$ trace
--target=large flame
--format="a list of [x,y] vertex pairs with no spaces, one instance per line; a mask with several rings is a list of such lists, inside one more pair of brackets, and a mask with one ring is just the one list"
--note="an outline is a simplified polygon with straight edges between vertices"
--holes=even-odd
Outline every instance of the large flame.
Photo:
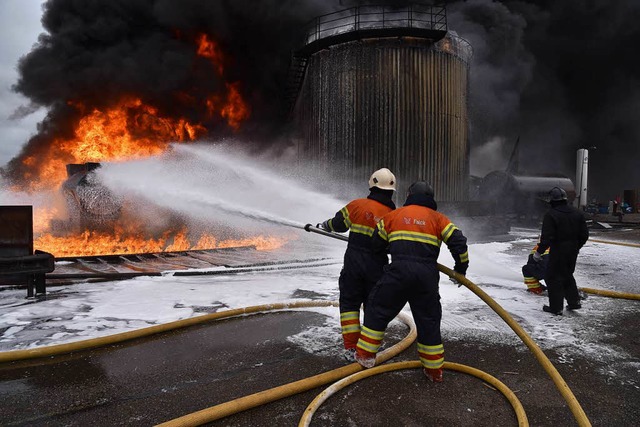
[[70,236],[55,236],[50,233],[44,233],[35,239],[34,246],[38,249],[51,253],[57,257],[103,255],[168,252],[217,248],[247,246],[255,246],[257,250],[266,250],[275,249],[283,245],[289,239],[278,237],[261,235],[256,237],[237,239],[220,240],[209,234],[205,234],[199,237],[195,243],[188,238],[188,231],[184,229],[175,232],[170,230],[166,231],[158,238],[142,238],[138,235],[130,233],[122,227],[117,227],[114,232],[106,232],[86,230],[78,235]]
[[[168,147],[168,142],[177,141],[191,141],[204,134],[206,130],[202,125],[189,123],[185,118],[173,119],[159,116],[156,108],[144,104],[139,98],[125,97],[120,103],[104,111],[94,109],[79,120],[72,139],[57,139],[44,150],[24,158],[23,163],[28,166],[33,166],[24,178],[29,182],[32,190],[39,190],[59,187],[66,177],[66,164],[77,163],[126,160],[146,157],[161,153]],[[83,109],[79,102],[74,102],[74,107]]]
[[[166,150],[169,143],[192,141],[207,134],[209,130],[201,123],[216,117],[222,118],[234,130],[238,130],[242,122],[250,116],[250,109],[241,94],[240,82],[226,82],[224,91],[197,97],[187,93],[176,93],[170,94],[190,108],[201,111],[200,122],[195,122],[184,117],[167,117],[160,114],[157,108],[146,103],[136,95],[122,95],[117,103],[107,108],[89,108],[78,100],[68,100],[68,106],[79,112],[81,117],[74,127],[74,137],[67,139],[55,138],[47,145],[25,155],[22,160],[25,171],[23,178],[30,190],[58,188],[65,178],[65,165],[71,163],[78,163],[128,160],[159,154]],[[198,35],[195,41],[196,54],[209,60],[214,72],[224,79],[224,55],[218,44],[204,33]]]
[[[45,147],[27,153],[22,160],[26,170],[23,180],[28,183],[31,190],[59,189],[66,178],[66,165],[71,163],[112,162],[136,159],[160,154],[166,150],[171,142],[186,142],[195,140],[209,133],[203,122],[222,118],[232,130],[238,130],[242,122],[249,117],[250,111],[241,94],[241,82],[227,82],[223,93],[202,94],[184,93],[170,94],[192,109],[190,116],[199,116],[192,111],[201,109],[200,122],[181,117],[169,117],[161,115],[158,109],[133,94],[122,95],[119,101],[107,108],[90,108],[78,100],[69,101],[68,105],[79,113],[80,118],[74,126],[73,138],[55,138]],[[187,229],[167,230],[158,235],[150,236],[144,230],[144,224],[111,224],[110,230],[88,228],[74,231],[71,236],[63,236],[51,230],[51,221],[60,214],[55,210],[36,209],[34,217],[35,247],[58,256],[100,255],[189,250],[252,245],[261,250],[280,247],[287,239],[266,236],[229,240],[220,240],[208,233],[194,239]],[[220,46],[206,34],[199,34],[195,40],[195,54],[210,61],[214,73],[224,80],[225,58]]]

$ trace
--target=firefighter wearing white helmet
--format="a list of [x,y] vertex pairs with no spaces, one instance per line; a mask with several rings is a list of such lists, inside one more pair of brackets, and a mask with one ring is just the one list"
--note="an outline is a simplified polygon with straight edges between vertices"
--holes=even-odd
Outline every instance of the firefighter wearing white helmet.
[[387,190],[396,190],[396,179],[394,175],[390,170],[386,168],[382,168],[374,172],[371,176],[369,180],[369,187],[376,187],[380,189]]
[[416,181],[408,189],[405,205],[384,216],[378,223],[372,237],[372,249],[375,254],[390,254],[392,261],[376,284],[367,301],[359,342],[357,344],[356,361],[366,368],[374,366],[389,322],[409,303],[417,328],[417,349],[424,373],[430,381],[443,382],[444,349],[440,329],[442,312],[439,291],[439,274],[437,262],[442,242],[446,244],[455,263],[454,270],[461,275],[465,275],[469,264],[467,240],[461,231],[443,214],[438,212],[433,189],[426,181]]
[[383,267],[388,264],[388,256],[383,253],[374,254],[371,249],[371,239],[378,220],[396,208],[392,198],[397,183],[394,175],[387,167],[374,171],[369,180],[369,195],[365,198],[353,200],[336,213],[334,217],[316,226],[330,232],[345,232],[350,230],[348,244],[344,258],[344,263],[339,279],[339,302],[341,330],[346,356],[352,361],[360,334],[360,308],[365,302],[371,290],[383,272]]

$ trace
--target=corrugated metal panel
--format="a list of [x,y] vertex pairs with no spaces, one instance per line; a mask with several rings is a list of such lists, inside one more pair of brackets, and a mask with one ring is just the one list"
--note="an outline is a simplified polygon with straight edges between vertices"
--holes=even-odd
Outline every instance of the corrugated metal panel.
[[306,75],[294,114],[302,132],[299,148],[300,159],[319,162],[320,166],[331,169],[341,179],[358,183],[367,179],[373,170],[382,167],[389,167],[398,178],[402,195],[410,183],[418,179],[425,179],[434,186],[438,201],[467,201],[469,165],[467,101],[468,59],[449,51],[447,43],[435,46],[422,39],[371,39],[337,45],[313,54],[309,59]]

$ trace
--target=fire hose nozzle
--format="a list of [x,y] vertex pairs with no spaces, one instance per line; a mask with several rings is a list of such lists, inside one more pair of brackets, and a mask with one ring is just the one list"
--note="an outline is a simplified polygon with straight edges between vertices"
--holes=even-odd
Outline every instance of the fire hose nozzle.
[[314,227],[312,224],[307,224],[303,227],[307,232],[311,232],[333,238],[345,241],[348,241],[348,237],[342,235],[327,231],[323,229]]

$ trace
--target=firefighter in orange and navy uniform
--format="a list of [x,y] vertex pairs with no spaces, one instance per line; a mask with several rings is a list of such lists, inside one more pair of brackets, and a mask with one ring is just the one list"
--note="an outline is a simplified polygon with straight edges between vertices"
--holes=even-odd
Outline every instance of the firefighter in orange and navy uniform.
[[375,366],[375,357],[381,345],[386,327],[408,302],[417,327],[419,356],[427,378],[436,382],[442,382],[442,367],[444,363],[444,351],[440,332],[441,310],[437,261],[442,241],[447,245],[455,261],[454,271],[464,276],[469,264],[466,237],[446,216],[438,212],[433,190],[425,181],[417,181],[409,187],[408,196],[404,206],[384,216],[377,226],[372,243],[378,253],[388,250],[391,255],[391,264],[386,267],[383,275],[371,292],[365,308],[364,322],[357,346],[356,359],[364,368]]
[[546,272],[548,261],[549,248],[542,254],[539,262],[535,262],[534,255],[538,248],[537,244],[531,252],[528,258],[527,264],[522,267],[522,271],[525,285],[527,286],[527,291],[541,296],[546,289],[546,286],[541,284],[539,280],[544,280]]
[[384,253],[374,254],[371,247],[371,237],[378,221],[386,214],[396,208],[391,198],[396,188],[396,178],[389,169],[383,168],[374,172],[369,179],[369,187],[370,193],[367,198],[353,200],[336,213],[334,217],[317,226],[331,232],[345,232],[350,229],[348,244],[344,257],[344,265],[339,277],[339,304],[341,328],[344,348],[349,351],[349,356],[353,361],[353,356],[360,333],[360,306],[365,303],[370,291],[382,274],[384,266],[388,264],[388,256]]

